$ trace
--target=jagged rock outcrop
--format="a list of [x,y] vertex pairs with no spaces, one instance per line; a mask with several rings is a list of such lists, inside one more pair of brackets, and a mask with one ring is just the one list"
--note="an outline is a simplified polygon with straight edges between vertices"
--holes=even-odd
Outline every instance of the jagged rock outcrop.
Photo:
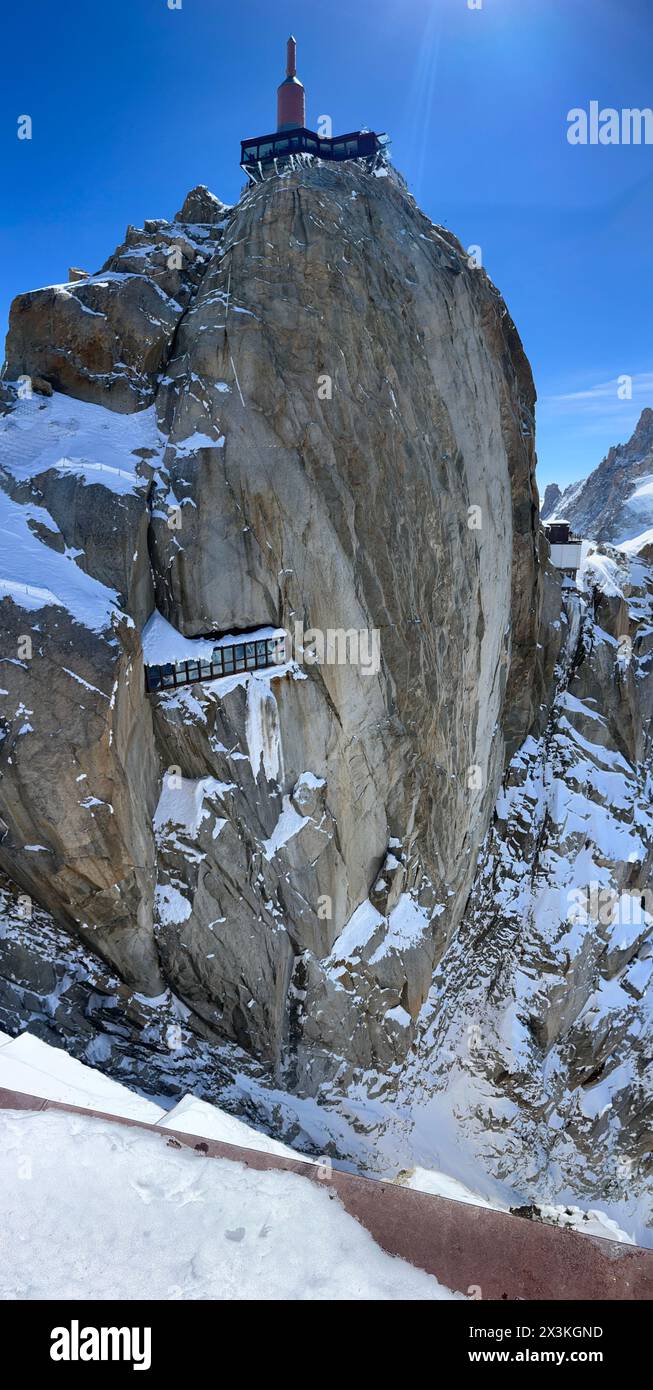
[[653,528],[653,409],[645,408],[628,443],[611,448],[601,463],[588,478],[567,488],[556,503],[555,516],[570,521],[574,531],[585,538],[619,545]]
[[[142,230],[129,226],[124,241],[96,275],[17,296],[11,307],[5,374],[9,380],[37,376],[58,391],[123,412],[138,411],[151,404],[183,311],[187,307],[218,239],[222,215],[228,210],[202,187],[190,193],[174,223],[161,219],[147,220]],[[198,225],[198,213],[207,219]]]
[[[28,378],[6,390],[0,445],[2,502],[15,543],[0,577],[3,620],[0,813],[8,828],[0,849],[0,866],[39,904],[96,950],[131,986],[152,997],[168,986],[182,1002],[200,1036],[231,1040],[307,1091],[356,1067],[390,1067],[408,1051],[437,964],[463,913],[506,758],[540,714],[547,673],[536,643],[541,601],[533,443],[534,392],[529,368],[506,308],[483,272],[471,268],[456,239],[426,219],[391,171],[307,164],[252,189],[230,210],[202,188],[191,192],[174,222],[153,221],[133,230],[95,277],[21,296],[12,309],[5,379]],[[297,640],[285,668],[146,696],[140,634],[154,607],[184,637],[282,627]],[[297,627],[349,636],[338,658],[315,663]],[[51,398],[28,395],[35,374],[55,390]]]
[[562,496],[561,490],[556,483],[547,485],[540,508],[540,517],[543,522],[556,513],[557,506]]

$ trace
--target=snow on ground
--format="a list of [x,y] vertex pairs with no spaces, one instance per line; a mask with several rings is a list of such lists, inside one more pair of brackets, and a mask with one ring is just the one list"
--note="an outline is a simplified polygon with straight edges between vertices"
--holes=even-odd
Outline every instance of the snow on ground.
[[152,1123],[190,1134],[306,1162],[317,1161],[296,1151],[213,1105],[187,1094],[168,1111],[59,1049],[51,1046],[27,1031],[14,1039],[0,1030],[0,1087],[44,1099],[100,1111],[106,1114]]
[[445,1173],[417,1166],[415,1168],[401,1174],[396,1181],[401,1185],[416,1190],[467,1204],[505,1212],[509,1211],[509,1207],[504,1203],[489,1200],[472,1191],[461,1182]]
[[196,430],[192,435],[183,440],[170,446],[175,449],[178,457],[188,457],[201,449],[212,449],[223,448],[225,444],[225,435],[220,435],[217,439]]
[[653,475],[641,475],[636,481],[636,485],[630,495],[625,499],[619,515],[619,523],[624,532],[617,544],[620,548],[626,548],[633,540],[637,541],[644,530],[650,527],[653,520]]
[[395,907],[390,913],[388,920],[388,930],[377,950],[371,958],[372,965],[384,957],[393,949],[399,952],[419,943],[429,930],[432,918],[435,914],[422,907],[407,893],[402,893]]
[[576,1206],[542,1205],[539,1209],[541,1219],[547,1223],[578,1231],[585,1234],[615,1241],[621,1243],[634,1245],[635,1241],[629,1234],[621,1229],[617,1223],[600,1210],[590,1209],[586,1211]]
[[192,911],[192,904],[173,883],[157,884],[155,891],[155,903],[157,916],[162,925],[178,925],[188,920]]
[[348,960],[357,958],[375,934],[385,927],[385,919],[367,898],[352,914],[334,943],[331,953],[325,964],[326,970]]
[[188,638],[182,635],[156,608],[142,630],[142,646],[145,665],[161,665],[171,662],[196,661],[202,658],[210,660],[215,643],[214,639]]
[[637,485],[634,490],[627,499],[626,505],[629,507],[643,507],[647,510],[653,503],[653,475],[641,475],[637,481]]
[[369,900],[365,900],[354,912],[335,941],[330,956],[326,959],[325,968],[337,975],[339,966],[344,962],[358,958],[364,953],[368,953],[373,945],[375,936],[379,938],[374,954],[368,955],[372,965],[393,951],[399,953],[419,944],[428,930],[434,913],[427,912],[407,893],[402,893],[389,916],[386,928],[386,921]]
[[[546,1223],[578,1231],[582,1233],[627,1244],[635,1244],[633,1238],[601,1210],[586,1210],[574,1205],[535,1204],[539,1213],[536,1218]],[[511,1209],[505,1202],[487,1199],[467,1187],[461,1182],[445,1173],[417,1166],[413,1169],[399,1175],[397,1182],[412,1189],[471,1205],[508,1213]]]
[[263,849],[266,859],[271,860],[280,848],[284,846],[309,823],[310,818],[299,814],[291,802],[289,795],[284,795],[282,801],[282,810],[271,836],[263,842]]
[[310,1301],[341,1300],[439,1300],[455,1298],[432,1277],[384,1253],[330,1192],[303,1177],[278,1171],[257,1172],[240,1164],[167,1147],[160,1135],[65,1113],[0,1112],[0,1225],[4,1257],[0,1263],[0,1299],[180,1299]]
[[231,790],[230,785],[210,776],[199,779],[192,779],[167,773],[164,777],[160,796],[153,820],[154,832],[163,831],[167,826],[179,827],[192,842],[196,839],[202,821],[211,814],[210,809],[205,805],[205,801],[212,796],[220,796]]
[[630,555],[637,555],[642,548],[653,544],[653,529],[648,529],[630,538],[619,543],[619,548]]
[[582,591],[597,587],[608,597],[623,597],[623,584],[627,576],[626,570],[621,568],[614,558],[598,551],[592,542],[582,541],[581,562],[577,575],[578,588]]
[[259,1131],[254,1130],[240,1119],[189,1094],[183,1097],[160,1123],[165,1127],[179,1132],[216,1140],[221,1142],[272,1154],[289,1159],[312,1163],[318,1162],[305,1154],[300,1154],[288,1146]]

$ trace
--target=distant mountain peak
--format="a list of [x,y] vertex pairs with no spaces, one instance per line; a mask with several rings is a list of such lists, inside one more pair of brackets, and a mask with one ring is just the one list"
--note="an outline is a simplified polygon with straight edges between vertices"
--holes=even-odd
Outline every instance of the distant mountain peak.
[[[645,407],[629,440],[625,443],[612,446],[600,464],[584,481],[570,485],[554,503],[556,516],[569,521],[576,532],[586,538],[618,545],[634,538],[653,526],[653,408]],[[547,520],[554,508],[547,506],[548,488],[542,508],[542,518]]]
[[653,408],[649,407],[645,407],[642,411],[639,420],[631,438],[625,448],[629,450],[631,446],[643,444],[648,448],[653,448]]
[[555,511],[562,496],[561,489],[557,483],[553,483],[546,486],[541,506],[540,514],[543,521],[548,519]]

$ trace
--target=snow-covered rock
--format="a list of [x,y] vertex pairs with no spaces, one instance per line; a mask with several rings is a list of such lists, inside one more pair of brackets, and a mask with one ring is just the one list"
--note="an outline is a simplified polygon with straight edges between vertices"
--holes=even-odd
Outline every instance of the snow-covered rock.
[[251,1149],[289,1159],[316,1162],[307,1155],[299,1154],[290,1147],[255,1129],[238,1118],[189,1094],[183,1097],[165,1116],[160,1122],[162,1126],[186,1134],[200,1136],[243,1148]]

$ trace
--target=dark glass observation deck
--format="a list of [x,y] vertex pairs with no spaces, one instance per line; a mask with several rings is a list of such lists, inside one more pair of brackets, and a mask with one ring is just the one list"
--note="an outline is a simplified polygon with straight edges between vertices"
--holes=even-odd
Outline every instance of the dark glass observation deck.
[[208,681],[234,675],[278,666],[287,660],[285,635],[249,640],[244,637],[242,641],[232,640],[227,644],[217,643],[210,655],[187,660],[145,666],[146,690],[150,692],[174,689],[201,681]]
[[309,154],[325,160],[338,161],[353,159],[365,159],[373,163],[384,148],[384,139],[372,131],[359,131],[332,138],[325,138],[303,127],[258,137],[241,142],[241,168],[254,180],[261,179],[279,160],[284,164],[295,154]]

